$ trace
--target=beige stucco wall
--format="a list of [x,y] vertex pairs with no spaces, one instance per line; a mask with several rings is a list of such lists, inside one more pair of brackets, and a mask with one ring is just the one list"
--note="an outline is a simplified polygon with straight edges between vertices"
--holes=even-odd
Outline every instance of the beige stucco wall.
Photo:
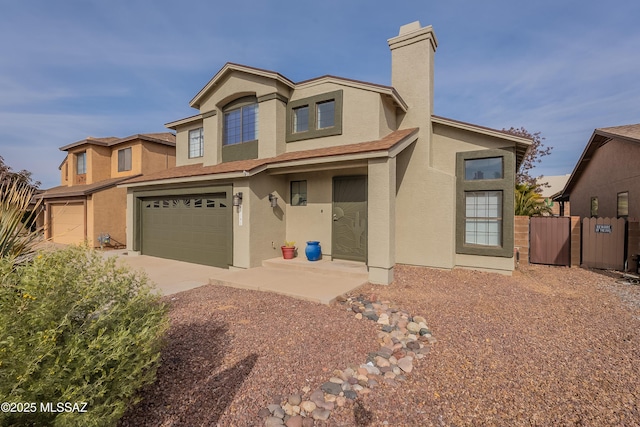
[[[384,137],[394,129],[390,129],[390,125],[395,125],[394,120],[386,116],[395,115],[395,111],[390,111],[392,104],[383,102],[380,93],[332,83],[326,83],[298,89],[294,92],[291,101],[305,98],[338,90],[343,90],[342,134],[338,135],[286,143],[286,151],[290,152],[363,142],[374,141]],[[281,126],[285,128],[285,122]]]
[[591,197],[598,197],[598,217],[615,217],[617,213],[617,193],[629,191],[629,218],[640,218],[640,180],[638,180],[638,165],[640,161],[640,144],[622,141],[614,139],[601,147],[595,152],[570,194],[571,210],[571,215],[582,217],[590,217],[590,211]]
[[188,144],[189,140],[189,131],[203,127],[203,120],[198,120],[183,126],[179,126],[176,130],[176,166],[182,166],[191,164],[204,163],[205,161],[210,162],[216,159],[215,150],[211,149],[213,142],[209,141],[214,138],[210,135],[217,135],[217,126],[212,129],[210,127],[211,120],[215,121],[216,116],[207,119],[206,127],[204,129],[204,157],[189,158]]
[[[111,178],[116,178],[128,176],[142,173],[142,144],[138,141],[132,141],[132,142],[111,147],[111,155],[110,170]],[[118,169],[118,151],[131,147],[132,155],[131,170],[119,172]]]
[[393,281],[396,249],[395,241],[396,223],[396,159],[392,158],[370,159],[368,165],[368,251],[369,282],[380,284],[388,284]]
[[[341,169],[290,174],[286,175],[286,190],[285,194],[286,206],[286,240],[296,242],[300,256],[304,256],[307,241],[320,241],[323,256],[331,257],[332,251],[332,213],[333,176],[346,176],[367,175],[367,166]],[[307,180],[307,206],[290,206],[290,181]]]
[[87,237],[91,245],[95,247],[99,246],[97,239],[98,235],[102,233],[108,233],[112,239],[112,245],[117,243],[126,244],[126,189],[114,187],[93,194],[90,199],[93,202],[88,205],[88,226]]
[[142,142],[141,165],[141,173],[147,174],[170,168],[175,167],[176,163],[175,147],[147,142]]
[[61,165],[60,168],[61,185],[70,185],[71,171],[71,167],[69,159],[69,155],[67,155]]
[[[287,192],[287,185],[283,176],[272,176],[264,175],[256,177],[250,181],[250,207],[251,213],[250,230],[250,267],[260,266],[263,260],[276,257],[282,256],[280,247],[284,244],[286,229],[284,196]],[[271,208],[268,197],[271,192],[278,198],[277,207]]]
[[91,145],[86,147],[87,157],[87,184],[91,184],[100,181],[111,178],[111,148],[109,147]]

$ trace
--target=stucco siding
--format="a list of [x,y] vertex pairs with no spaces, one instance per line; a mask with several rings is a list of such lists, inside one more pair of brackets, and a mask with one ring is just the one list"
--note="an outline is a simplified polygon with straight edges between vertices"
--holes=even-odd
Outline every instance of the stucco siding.
[[[387,123],[381,127],[381,112],[384,108],[380,93],[353,88],[332,83],[327,83],[296,90],[293,95],[291,101],[298,100],[342,89],[342,135],[337,135],[303,140],[287,143],[286,152],[298,151],[377,140],[386,135]],[[381,131],[386,132],[381,135]],[[285,126],[284,122],[280,125]]]
[[449,174],[455,175],[456,161],[456,152],[475,151],[486,149],[511,148],[515,146],[513,143],[508,143],[493,137],[450,127],[434,123],[433,130],[432,143],[430,149],[430,166],[434,168]]
[[118,243],[125,244],[126,240],[126,189],[115,187],[94,193],[91,198],[92,203],[88,205],[88,215],[91,219],[88,223],[88,239],[91,245],[95,247],[99,246],[98,235],[104,233],[108,233],[112,239],[112,244]]
[[111,147],[94,146],[87,147],[87,184],[91,184],[100,181],[111,178],[110,173],[111,169],[110,165],[111,159]]
[[173,147],[146,142],[142,143],[141,167],[140,169],[142,174],[147,174],[174,167],[176,163],[175,150]]
[[[281,256],[280,247],[284,244],[286,227],[285,222],[285,204],[283,196],[286,192],[286,184],[283,176],[269,176],[264,174],[250,179],[249,206],[251,213],[251,221],[247,224],[250,228],[250,267],[260,267],[263,260]],[[272,192],[278,199],[277,206],[272,208],[268,197]]]
[[640,144],[633,143],[614,139],[598,149],[595,152],[570,194],[571,210],[572,215],[582,217],[590,217],[591,197],[598,197],[598,217],[617,217],[617,193],[629,191],[629,218],[640,218],[640,180],[638,174],[638,164],[640,164]]
[[[141,159],[142,157],[142,145],[138,142],[133,142],[131,143],[119,145],[112,148],[111,157],[111,178],[123,177],[142,173]],[[131,148],[131,170],[118,171],[118,163],[119,151],[127,149],[127,148]]]
[[[176,166],[181,166],[202,163],[205,161],[204,157],[189,158],[189,131],[203,127],[203,121],[197,121],[186,125],[178,127],[176,133]],[[217,142],[217,126],[213,128],[206,128],[204,132],[204,156],[211,156]],[[208,119],[209,120],[216,120],[215,116]]]

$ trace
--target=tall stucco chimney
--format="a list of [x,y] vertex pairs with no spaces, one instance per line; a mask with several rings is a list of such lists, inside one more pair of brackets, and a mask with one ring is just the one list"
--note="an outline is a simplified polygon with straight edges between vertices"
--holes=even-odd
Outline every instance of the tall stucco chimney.
[[401,123],[401,128],[425,126],[425,121],[430,121],[433,110],[434,53],[437,47],[437,40],[432,26],[421,27],[419,20],[411,23],[401,26],[398,36],[387,40],[392,56],[392,85],[408,105],[409,109]]

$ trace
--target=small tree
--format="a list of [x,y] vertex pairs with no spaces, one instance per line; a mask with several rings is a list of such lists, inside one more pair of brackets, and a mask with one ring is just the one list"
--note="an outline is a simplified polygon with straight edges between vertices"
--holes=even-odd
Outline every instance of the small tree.
[[[502,130],[514,135],[530,139],[532,140],[532,144],[524,157],[519,169],[516,174],[516,184],[527,184],[533,187],[539,187],[538,180],[543,176],[535,177],[531,176],[531,171],[537,164],[541,163],[541,159],[551,153],[552,147],[545,146],[543,142],[545,138],[541,136],[541,132],[531,133],[523,127],[518,128],[511,127],[511,128]],[[546,183],[542,183],[542,186],[546,186]]]
[[17,182],[21,185],[29,187],[34,191],[42,184],[38,181],[34,181],[32,177],[32,172],[26,170],[22,170],[18,172],[14,172],[13,169],[4,162],[4,158],[0,155],[0,184],[3,184],[13,182]]
[[34,220],[41,202],[40,198],[30,210],[30,204],[35,191],[34,187],[18,179],[10,178],[0,183],[0,258],[9,258],[14,263],[19,263],[32,257],[40,237],[40,230],[30,228]]
[[515,215],[526,216],[540,216],[551,213],[551,209],[544,201],[543,197],[536,191],[538,187],[527,184],[516,184],[514,206],[515,204]]

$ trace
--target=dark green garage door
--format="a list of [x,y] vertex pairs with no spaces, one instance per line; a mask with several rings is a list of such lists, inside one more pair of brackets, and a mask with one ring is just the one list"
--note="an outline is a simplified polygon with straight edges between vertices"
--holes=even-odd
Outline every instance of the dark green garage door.
[[165,196],[143,198],[141,209],[141,254],[226,268],[232,263],[232,210],[230,196],[227,192],[209,194]]

